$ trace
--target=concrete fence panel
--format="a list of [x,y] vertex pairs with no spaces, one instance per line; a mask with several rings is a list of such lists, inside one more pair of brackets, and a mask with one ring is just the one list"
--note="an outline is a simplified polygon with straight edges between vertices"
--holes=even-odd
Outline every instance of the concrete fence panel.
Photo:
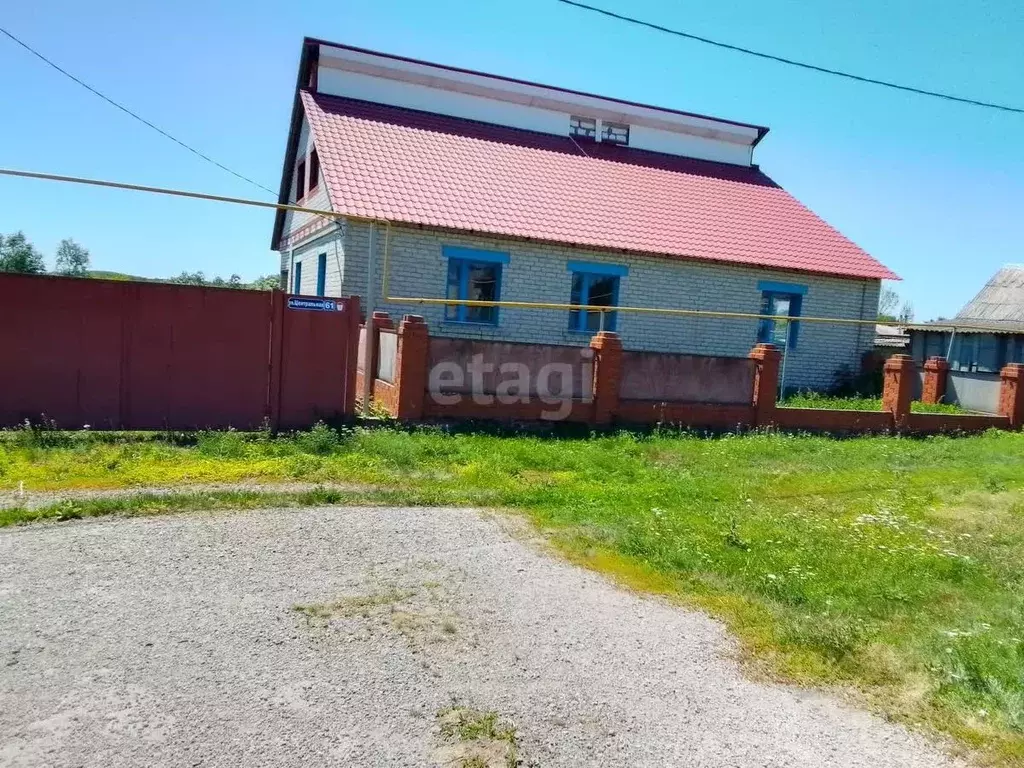
[[947,375],[947,401],[958,404],[964,409],[987,414],[995,414],[999,412],[999,404],[1001,381],[999,373],[972,373],[950,370]]
[[428,371],[440,371],[442,366],[464,373],[453,380],[449,376],[437,377],[445,381],[444,390],[451,393],[471,394],[475,391],[481,394],[495,394],[502,383],[522,376],[524,381],[528,381],[528,395],[538,395],[538,389],[557,393],[566,399],[579,399],[590,396],[592,385],[593,352],[588,348],[448,338],[430,337]]
[[748,358],[718,357],[624,351],[622,357],[620,398],[630,400],[723,404],[749,404],[752,399],[755,365],[754,361]]
[[393,330],[381,330],[378,339],[379,346],[378,350],[377,379],[394,384],[395,376],[398,342],[397,332]]

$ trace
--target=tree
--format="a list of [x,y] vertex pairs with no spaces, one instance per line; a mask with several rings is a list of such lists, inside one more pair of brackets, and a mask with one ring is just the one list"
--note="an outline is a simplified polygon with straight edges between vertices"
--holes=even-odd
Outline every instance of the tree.
[[227,280],[225,280],[219,276],[215,277],[210,281],[209,285],[216,287],[243,288],[247,287],[242,281],[240,276],[236,274],[232,274]]
[[5,236],[0,235],[0,272],[9,272],[29,274],[41,274],[46,272],[44,258],[27,239],[23,232],[19,231],[13,234]]
[[180,284],[204,286],[203,285],[208,285],[204,272],[198,271],[194,273],[189,273],[184,271],[179,275],[170,279],[170,282]]
[[256,278],[253,282],[250,287],[255,290],[270,290],[278,288],[280,283],[280,279],[278,275],[267,275]]
[[88,250],[70,238],[66,238],[60,242],[56,252],[55,263],[55,272],[62,275],[83,277],[87,275],[90,262],[90,255]]
[[896,291],[887,287],[883,287],[879,295],[878,316],[878,320],[888,320],[892,321],[896,319],[895,315],[900,303],[900,298]]
[[895,290],[885,287],[880,291],[878,310],[878,320],[882,322],[899,323],[911,322],[914,316],[913,305],[908,301],[903,301]]

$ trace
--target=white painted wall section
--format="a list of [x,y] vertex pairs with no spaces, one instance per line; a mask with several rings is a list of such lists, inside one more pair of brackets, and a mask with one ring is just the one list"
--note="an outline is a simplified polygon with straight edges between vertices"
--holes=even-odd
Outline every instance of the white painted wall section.
[[475,73],[454,71],[444,67],[418,62],[409,62],[387,56],[321,45],[316,88],[323,93],[567,137],[570,116],[576,115],[630,125],[630,147],[739,165],[751,165],[752,149],[760,134],[757,127],[645,106]]

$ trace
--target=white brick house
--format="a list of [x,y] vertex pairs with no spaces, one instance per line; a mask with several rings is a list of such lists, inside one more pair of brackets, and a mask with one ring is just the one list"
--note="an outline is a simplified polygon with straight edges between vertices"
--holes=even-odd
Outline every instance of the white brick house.
[[373,309],[425,315],[433,335],[583,346],[602,322],[619,333],[626,349],[744,356],[759,339],[788,345],[786,386],[827,388],[839,366],[855,367],[873,344],[873,325],[797,323],[620,312],[608,314],[501,307],[470,308],[387,300],[396,297],[664,308],[875,320],[881,279],[895,276],[787,194],[753,165],[753,150],[768,129],[442,67],[309,39],[304,44],[280,200],[345,214],[337,221],[305,214],[278,214],[272,246],[281,252],[282,287],[295,293],[367,296],[367,271],[374,269]]

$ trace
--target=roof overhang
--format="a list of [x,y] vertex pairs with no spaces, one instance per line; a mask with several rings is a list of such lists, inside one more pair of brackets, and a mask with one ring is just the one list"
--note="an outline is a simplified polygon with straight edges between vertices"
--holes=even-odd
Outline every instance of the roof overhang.
[[[319,45],[309,38],[305,38],[302,46],[293,99],[293,104],[277,203],[283,205],[288,203],[294,166],[303,119],[303,108],[300,95],[300,91],[304,85],[309,83],[310,73],[316,69],[319,52]],[[275,216],[275,221],[272,235],[271,250],[277,250],[282,236],[285,219],[285,211],[278,209]]]

